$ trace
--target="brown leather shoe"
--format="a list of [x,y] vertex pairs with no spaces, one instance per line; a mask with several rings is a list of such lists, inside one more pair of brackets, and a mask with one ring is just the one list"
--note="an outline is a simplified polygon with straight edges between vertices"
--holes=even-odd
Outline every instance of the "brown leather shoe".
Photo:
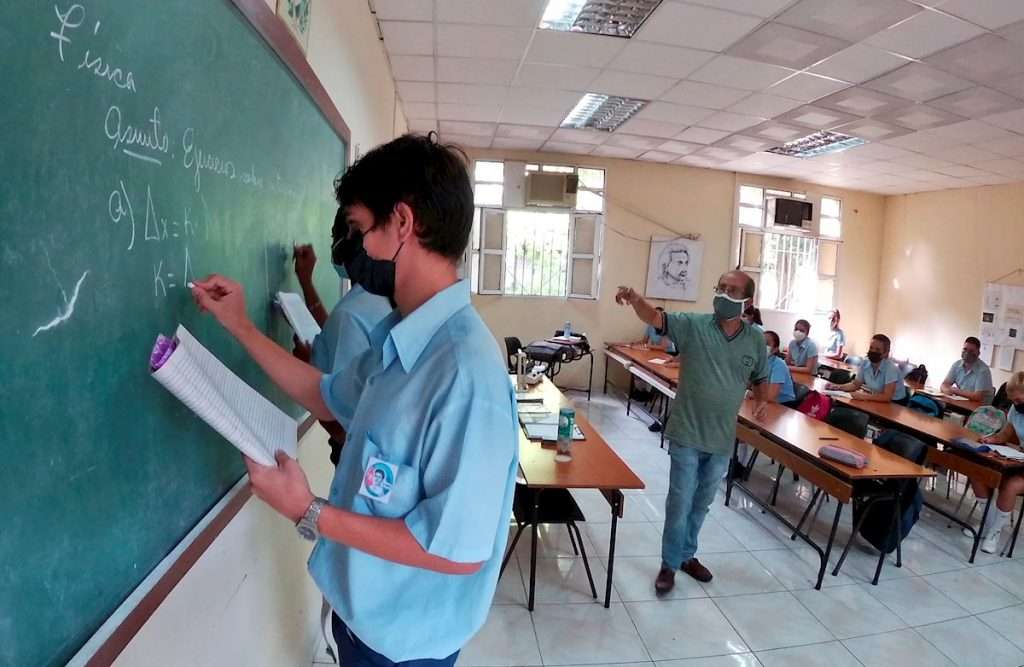
[[657,576],[655,583],[655,590],[658,595],[663,595],[669,593],[674,587],[674,582],[675,572],[670,568],[662,567]]
[[713,578],[712,573],[702,564],[695,558],[691,558],[683,563],[680,568],[684,572],[696,580],[705,583],[710,582]]

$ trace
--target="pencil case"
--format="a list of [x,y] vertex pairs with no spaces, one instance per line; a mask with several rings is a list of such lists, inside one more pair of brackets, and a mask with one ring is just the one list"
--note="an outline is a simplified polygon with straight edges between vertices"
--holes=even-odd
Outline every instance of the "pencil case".
[[868,461],[866,457],[860,453],[852,450],[837,446],[831,445],[826,445],[819,448],[818,452],[821,457],[857,468],[863,468],[868,465]]

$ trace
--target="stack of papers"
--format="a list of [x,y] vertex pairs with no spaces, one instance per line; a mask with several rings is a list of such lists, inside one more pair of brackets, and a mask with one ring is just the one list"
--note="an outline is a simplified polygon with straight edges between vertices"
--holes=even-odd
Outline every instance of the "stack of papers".
[[519,415],[528,414],[547,414],[551,411],[542,403],[519,403],[517,407]]
[[991,444],[987,446],[991,449],[990,450],[1006,458],[1013,460],[1024,460],[1024,452],[1013,447],[1002,445]]
[[[527,435],[528,439],[534,440],[551,441],[557,441],[558,423],[544,424],[524,424],[524,429]],[[573,440],[583,440],[585,437],[579,426],[574,425],[574,431]]]
[[547,412],[543,413],[519,413],[519,420],[521,424],[557,424],[558,419],[558,415],[551,412]]
[[516,391],[516,398],[517,402],[542,403],[544,399],[542,394],[538,392],[522,391]]
[[839,390],[822,390],[821,393],[827,396],[838,398],[852,399],[852,394],[848,392]]
[[668,363],[669,359],[659,358],[652,358],[649,363],[658,365],[662,365]]

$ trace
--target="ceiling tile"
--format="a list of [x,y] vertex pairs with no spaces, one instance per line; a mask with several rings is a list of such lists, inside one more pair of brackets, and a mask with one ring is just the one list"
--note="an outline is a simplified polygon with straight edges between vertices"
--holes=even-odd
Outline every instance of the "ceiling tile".
[[521,60],[532,33],[532,29],[491,26],[476,26],[442,23],[437,25],[437,52],[439,56],[474,58],[484,54],[490,58],[501,59]]
[[640,40],[714,51],[723,51],[758,26],[762,22],[759,18],[728,12],[713,8],[670,2],[662,2],[633,38]]
[[1024,99],[1024,74],[1003,78],[1000,81],[988,84],[992,87],[996,88],[1000,91],[1020,99]]
[[549,130],[560,125],[569,111],[536,106],[526,102],[509,102],[502,107],[500,119],[501,123],[546,126]]
[[693,154],[696,157],[705,157],[716,160],[726,162],[739,159],[745,157],[748,153],[738,150],[714,146],[709,146],[698,151]]
[[853,148],[848,151],[862,157],[866,157],[873,160],[891,160],[903,156],[908,155],[910,151],[880,143],[869,143],[869,144]]
[[509,89],[508,99],[523,103],[527,103],[533,106],[564,110],[567,114],[579,100],[581,95],[578,91],[561,90],[550,88],[541,88],[514,86]]
[[982,120],[986,123],[1017,133],[1024,134],[1024,109],[1019,109],[1000,113],[984,117]]
[[700,127],[727,131],[730,132],[736,132],[763,122],[765,118],[761,117],[722,111],[720,111],[699,122]]
[[435,103],[421,102],[405,102],[403,106],[407,118],[428,119],[437,119],[438,117]]
[[613,132],[604,145],[633,149],[644,151],[652,150],[664,142],[660,138],[655,138],[624,134],[617,132]]
[[1004,130],[1010,128],[1000,129],[999,123],[989,123],[976,120],[966,120],[957,123],[927,130],[926,133],[934,137],[938,137],[962,143],[977,143],[983,141],[996,139],[1003,136],[1012,136]]
[[593,145],[548,141],[543,145],[541,150],[547,152],[575,154],[589,154],[594,149]]
[[975,166],[986,171],[1011,177],[1024,178],[1024,161],[1020,161],[1007,158],[978,163]]
[[715,146],[733,149],[739,151],[746,153],[751,153],[763,151],[778,144],[770,140],[751,137],[740,134],[736,134],[725,138],[716,143]]
[[910,104],[907,100],[865,88],[855,86],[818,100],[816,105],[833,109],[860,116],[872,116],[907,106]]
[[800,101],[763,93],[756,93],[734,104],[727,109],[731,111],[764,117],[771,118],[801,105]]
[[644,151],[635,149],[615,146],[608,146],[602,145],[593,150],[591,154],[606,157],[626,159],[633,159],[639,156]]
[[912,130],[923,130],[959,122],[966,118],[926,105],[914,105],[882,114],[878,114],[873,117],[882,121],[893,123]]
[[508,99],[509,89],[504,86],[495,86],[476,84],[444,83],[437,83],[437,101],[447,103],[480,104],[502,104]]
[[396,55],[390,57],[392,73],[396,80],[417,81],[434,81],[434,58],[427,56],[410,56]]
[[549,140],[562,143],[581,143],[595,145],[603,144],[611,135],[611,133],[598,130],[588,129],[561,128],[556,130],[551,136]]
[[384,38],[385,46],[389,54],[398,55],[434,55],[433,45],[434,32],[432,23],[396,21],[380,21],[380,27]]
[[726,84],[733,88],[737,88],[753,91],[763,90],[792,74],[792,70],[772,65],[730,56],[719,56],[690,75],[691,80],[712,84]]
[[426,133],[432,131],[437,131],[437,121],[432,119],[408,119],[407,123],[409,131]]
[[617,70],[677,78],[684,78],[713,58],[714,54],[710,52],[638,41],[630,39],[624,49],[611,61],[608,67]]
[[401,99],[405,102],[435,102],[435,84],[431,82],[396,81],[396,88]]
[[[675,138],[681,141],[685,142],[701,144],[712,144],[729,135],[729,132],[715,130],[696,127],[691,127],[677,135]],[[661,150],[667,150],[663,144]]]
[[588,91],[647,100],[653,100],[658,98],[676,83],[676,79],[636,73],[629,73],[610,70],[604,70],[588,87]]
[[908,134],[911,130],[872,118],[854,121],[834,129],[839,132],[871,141],[880,141]]
[[792,4],[793,0],[687,0],[692,4],[701,5],[766,18],[773,16],[788,5]]
[[948,161],[923,155],[914,155],[900,158],[894,161],[905,166],[921,169],[928,169],[933,170],[939,168],[944,168],[952,165]]
[[679,105],[660,101],[656,101],[649,104],[636,114],[636,119],[641,119],[680,124],[685,126],[695,124],[713,114],[713,110],[691,106]]
[[521,67],[515,81],[516,86],[534,86],[544,88],[553,88],[567,90],[586,91],[591,83],[599,73],[600,69],[582,67],[532,63],[525,63]]
[[904,0],[801,0],[777,18],[778,22],[785,24],[852,42],[858,42],[871,35],[911,16],[922,9]]
[[897,68],[907,63],[905,59],[882,50],[870,47],[863,44],[855,44],[811,68],[810,72],[854,83],[860,83]]
[[454,134],[487,137],[491,137],[495,134],[496,123],[489,123],[458,121],[441,120],[439,124],[441,133],[448,134]]
[[767,23],[729,48],[727,54],[758,62],[767,63],[799,70],[810,66],[846,48],[850,43],[838,39],[775,23]]
[[668,141],[661,144],[657,147],[658,151],[673,153],[677,156],[686,155],[690,154],[702,148],[702,144],[696,143],[689,143],[681,141]]
[[1024,44],[1014,42],[992,34],[986,34],[964,43],[939,52],[925,59],[927,63],[937,68],[980,83],[999,83],[1008,77],[1024,73]]
[[1001,159],[1002,156],[975,146],[967,145],[958,145],[954,146],[948,146],[931,154],[931,156],[957,164],[968,165],[974,165],[978,163]]
[[860,119],[860,117],[843,112],[811,105],[805,105],[779,116],[774,120],[818,130],[828,130]]
[[495,138],[521,139],[528,140],[546,140],[552,133],[552,129],[526,125],[502,124],[498,124],[495,134]]
[[626,45],[628,40],[598,35],[550,30],[537,30],[526,54],[526,62],[530,62],[603,68],[611,62]]
[[891,27],[868,38],[865,43],[872,46],[913,58],[923,58],[943,49],[959,44],[984,33],[982,28],[957,18],[932,10],[925,10]]
[[1000,156],[1009,157],[1020,157],[1024,156],[1024,136],[1015,135],[1011,138],[1002,138],[995,140],[989,140],[976,143],[980,149],[992,152]]
[[774,121],[769,121],[760,125],[747,130],[745,133],[761,138],[777,142],[773,145],[778,145],[798,138],[810,134],[807,128],[785,124]]
[[474,121],[495,122],[499,120],[502,105],[496,104],[465,104],[437,103],[437,117],[441,120],[451,120]]
[[510,137],[501,137],[495,136],[491,144],[491,148],[496,148],[514,150],[539,150],[544,143],[544,139],[533,139]]
[[375,0],[374,9],[378,20],[433,21],[433,0]]
[[892,72],[863,84],[868,88],[918,102],[923,102],[973,87],[970,82],[921,63],[911,63]]
[[[506,0],[437,0],[437,21],[442,22],[533,27],[538,24],[547,0],[517,0],[513,3]],[[405,2],[409,0],[394,0],[392,1]]]
[[687,125],[677,123],[647,120],[646,119],[633,117],[620,127],[617,131],[621,131],[633,134],[645,136],[652,136],[662,138],[670,138],[675,136],[686,129]]
[[797,73],[772,87],[766,91],[770,94],[794,99],[805,103],[813,101],[847,87],[846,83],[832,79],[808,73]]
[[653,151],[649,151],[639,156],[640,160],[665,163],[674,161],[680,157],[678,154],[654,150]]
[[[437,58],[437,80],[443,82],[474,83],[503,85],[511,82],[518,66],[517,61],[461,58]],[[395,61],[392,57],[392,65],[394,69]],[[407,78],[400,76],[396,73],[396,78]]]
[[940,173],[959,178],[974,177],[983,177],[987,175],[987,172],[973,167],[959,164],[955,164],[947,167],[941,167],[934,169]]
[[750,95],[749,91],[692,81],[682,81],[664,94],[659,98],[665,101],[717,109],[723,109]]
[[485,137],[470,135],[462,135],[451,133],[442,133],[441,138],[445,143],[451,143],[461,147],[489,148],[491,144],[491,137]]
[[991,30],[995,30],[1014,22],[1024,20],[1024,4],[1015,0],[947,0],[940,5],[941,10],[985,27]]
[[1024,102],[992,89],[981,86],[977,86],[966,90],[933,100],[929,104],[940,109],[969,118],[978,118],[1010,110],[1024,106]]

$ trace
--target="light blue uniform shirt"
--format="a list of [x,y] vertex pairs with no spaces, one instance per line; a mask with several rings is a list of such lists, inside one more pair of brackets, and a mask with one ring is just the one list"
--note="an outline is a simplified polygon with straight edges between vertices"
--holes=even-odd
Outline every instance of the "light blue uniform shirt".
[[839,353],[840,348],[845,347],[846,343],[845,334],[840,327],[830,332],[826,349],[826,355],[834,355]]
[[[347,440],[329,492],[330,505],[361,514],[403,520],[416,541],[429,553],[456,562],[484,564],[473,575],[449,575],[394,563],[323,538],[310,555],[309,572],[338,615],[361,641],[394,662],[448,656],[461,649],[485,621],[494,594],[507,537],[517,468],[519,435],[514,390],[492,334],[470,304],[468,282],[462,281],[440,292],[403,319],[396,309],[370,333],[371,348],[345,371],[324,377],[320,387],[324,400],[335,415],[352,414]],[[387,503],[359,494],[371,456],[398,467]]]
[[[794,339],[790,341],[788,346],[789,364],[797,366],[805,366],[809,358],[818,356],[818,352],[815,342],[809,338],[805,338],[801,343]],[[811,374],[816,374],[818,370],[817,363],[811,370]]]
[[906,387],[903,381],[899,370],[895,363],[888,359],[882,359],[877,370],[872,365],[866,357],[861,363],[857,374],[864,386],[873,393],[883,393],[885,386],[892,383],[897,385],[891,400],[900,401],[906,397]]
[[314,340],[311,347],[311,364],[323,373],[331,373],[344,369],[352,361],[370,348],[369,339],[370,333],[384,317],[392,311],[390,304],[386,298],[370,294],[359,285],[353,284],[352,288],[339,300],[332,310],[320,333]]
[[[660,344],[665,337],[657,333],[656,328],[648,324],[645,334],[645,336],[650,344],[655,345]],[[676,354],[676,345],[669,340],[669,345],[666,351],[670,354]]]
[[769,355],[768,360],[768,367],[769,373],[768,382],[772,384],[778,384],[782,385],[776,400],[779,403],[787,403],[795,400],[795,389],[790,371],[783,359],[774,355]]
[[978,391],[985,392],[982,403],[990,404],[994,395],[994,387],[990,368],[980,359],[975,361],[971,369],[966,369],[962,359],[953,363],[943,383],[955,384],[960,390],[973,392]]

